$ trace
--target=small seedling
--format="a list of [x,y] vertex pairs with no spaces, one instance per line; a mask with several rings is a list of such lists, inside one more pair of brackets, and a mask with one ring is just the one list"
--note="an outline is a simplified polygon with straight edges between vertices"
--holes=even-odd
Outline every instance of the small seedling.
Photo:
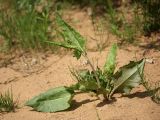
[[0,93],[0,112],[9,112],[13,111],[14,113],[15,109],[19,106],[18,105],[17,101],[15,101],[13,100],[13,96],[12,91],[9,91],[8,89],[8,91],[4,93],[5,94]]
[[97,96],[102,95],[103,95],[104,99],[108,100],[108,101],[113,99],[112,96],[116,93],[122,93],[129,94],[132,89],[138,86],[143,83],[141,76],[143,76],[143,72],[145,63],[144,59],[137,61],[132,61],[128,64],[122,67],[117,71],[115,71],[116,65],[117,45],[113,44],[111,48],[103,68],[98,68],[100,67],[94,68],[94,67],[87,55],[87,53],[85,47],[85,42],[86,40],[76,31],[70,26],[58,15],[57,14],[56,20],[58,24],[61,29],[59,31],[64,39],[64,41],[62,42],[48,42],[48,43],[60,46],[71,49],[73,49],[74,56],[78,59],[82,56],[87,60],[92,70],[83,70],[79,71],[75,70],[71,70],[72,75],[77,79],[77,83],[68,87],[64,86],[51,89],[33,98],[26,103],[27,106],[32,106],[35,110],[43,112],[53,112],[62,111],[67,109],[71,106],[71,102],[74,95],[76,95],[77,91],[88,93],[89,92],[94,92]]

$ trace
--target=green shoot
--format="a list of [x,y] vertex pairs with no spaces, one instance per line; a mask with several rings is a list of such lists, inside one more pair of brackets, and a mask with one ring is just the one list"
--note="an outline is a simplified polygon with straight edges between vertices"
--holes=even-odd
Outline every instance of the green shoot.
[[13,111],[14,113],[15,109],[19,106],[18,105],[17,101],[15,101],[13,100],[13,96],[12,91],[9,91],[8,89],[8,91],[4,93],[5,94],[0,93],[0,112],[9,112]]

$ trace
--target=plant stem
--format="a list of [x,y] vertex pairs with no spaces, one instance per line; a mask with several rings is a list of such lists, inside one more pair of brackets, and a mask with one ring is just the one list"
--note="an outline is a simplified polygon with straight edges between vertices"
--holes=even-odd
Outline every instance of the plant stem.
[[88,63],[92,69],[94,74],[95,75],[98,87],[99,89],[101,87],[99,78],[98,77],[96,73],[96,69],[95,71],[94,67],[91,62],[87,55],[86,51],[83,55],[86,59]]

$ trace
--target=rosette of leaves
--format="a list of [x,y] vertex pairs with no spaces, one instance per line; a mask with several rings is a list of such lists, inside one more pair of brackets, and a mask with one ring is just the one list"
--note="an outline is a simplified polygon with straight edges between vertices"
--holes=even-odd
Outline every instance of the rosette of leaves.
[[86,70],[82,71],[73,71],[72,74],[78,80],[79,90],[82,91],[88,91],[86,92],[94,91],[97,95],[99,94],[103,94],[105,98],[109,100],[111,99],[113,94],[116,93],[124,93],[129,94],[132,89],[136,87],[142,83],[142,79],[145,62],[145,60],[144,59],[134,62],[136,61],[131,61],[129,64],[125,65],[122,67],[116,72],[115,73],[116,61],[116,50],[117,48],[115,44],[113,44],[111,49],[109,53],[105,64],[102,70],[101,69],[97,67],[96,72],[100,81],[100,85],[102,86],[98,89],[98,85],[96,81],[95,75],[93,71]]
[[[76,78],[77,82],[76,84],[69,87],[64,86],[56,88],[51,89],[33,98],[26,103],[26,105],[33,107],[34,109],[35,110],[43,112],[54,112],[66,110],[71,107],[71,104],[73,96],[76,95],[77,91],[84,92],[94,92],[98,95],[101,94],[105,97],[104,98],[108,100],[112,99],[112,95],[116,92],[129,94],[132,89],[136,87],[142,83],[142,79],[145,62],[145,60],[144,59],[137,61],[132,61],[128,64],[120,68],[117,72],[115,71],[116,65],[117,45],[113,44],[107,57],[104,67],[101,69],[97,67],[95,70],[90,62],[92,70],[93,71],[87,70],[83,70],[79,71],[73,70],[71,71],[72,75]],[[64,42],[49,42],[49,43],[67,48],[73,49],[74,51],[74,56],[80,59],[81,55],[86,56],[86,58],[88,58],[85,50],[85,39],[75,30],[70,26],[58,15],[57,20],[59,24],[59,26],[63,28],[63,30],[61,33],[64,38]]]

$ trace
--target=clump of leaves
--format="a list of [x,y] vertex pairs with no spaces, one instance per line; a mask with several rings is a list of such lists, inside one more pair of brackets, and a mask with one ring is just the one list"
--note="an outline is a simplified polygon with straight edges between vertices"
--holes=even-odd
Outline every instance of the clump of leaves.
[[102,69],[98,67],[95,69],[93,65],[87,55],[87,53],[85,47],[85,42],[86,40],[77,32],[70,26],[58,15],[57,16],[57,22],[62,29],[61,34],[65,41],[61,42],[48,42],[48,43],[72,49],[74,50],[74,55],[78,60],[81,56],[85,57],[89,64],[92,69],[91,71],[89,70],[83,70],[79,71],[73,70],[71,72],[73,76],[77,79],[77,83],[76,84],[69,87],[64,86],[56,88],[51,89],[33,98],[26,103],[26,105],[33,107],[35,110],[45,112],[55,112],[64,110],[68,109],[71,105],[71,101],[74,95],[76,95],[77,91],[84,92],[94,92],[98,95],[103,95],[104,99],[111,100],[114,93],[124,93],[129,94],[132,89],[136,87],[142,83],[141,76],[143,76],[143,72],[145,63],[144,59],[137,61],[132,61],[128,64],[120,68],[117,72],[115,71],[116,65],[117,45],[113,44],[107,58],[103,68]]
[[17,102],[13,100],[13,96],[12,92],[8,90],[8,91],[4,93],[5,94],[0,93],[0,112],[8,112],[13,111],[13,113],[18,106],[18,103]]

